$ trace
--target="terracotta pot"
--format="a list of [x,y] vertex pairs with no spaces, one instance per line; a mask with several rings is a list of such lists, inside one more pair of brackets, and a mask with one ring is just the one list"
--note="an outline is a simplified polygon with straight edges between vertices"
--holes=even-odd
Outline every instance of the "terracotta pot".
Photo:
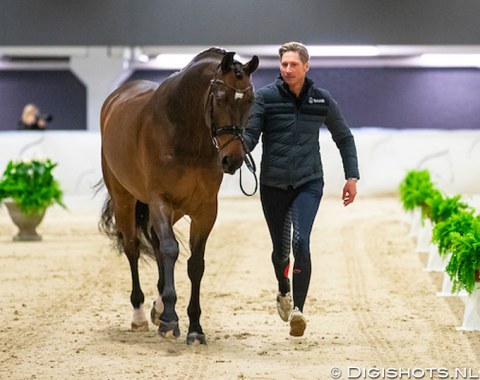
[[42,241],[42,236],[37,233],[36,229],[43,219],[45,214],[45,209],[38,213],[28,214],[22,212],[18,206],[14,202],[9,200],[5,200],[4,203],[13,222],[18,228],[19,230],[18,234],[13,237],[14,241]]

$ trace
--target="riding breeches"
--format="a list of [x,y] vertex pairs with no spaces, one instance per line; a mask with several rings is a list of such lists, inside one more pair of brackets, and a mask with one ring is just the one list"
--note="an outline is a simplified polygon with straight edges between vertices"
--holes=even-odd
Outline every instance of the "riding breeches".
[[307,294],[311,275],[310,238],[313,225],[323,193],[324,179],[318,179],[309,182],[296,189],[291,188],[284,190],[263,185],[259,188],[263,210],[273,244],[272,260],[278,282],[279,292],[283,294],[290,292],[289,270],[290,264],[290,253],[292,248],[294,260],[293,272],[293,297],[294,305],[302,311]]

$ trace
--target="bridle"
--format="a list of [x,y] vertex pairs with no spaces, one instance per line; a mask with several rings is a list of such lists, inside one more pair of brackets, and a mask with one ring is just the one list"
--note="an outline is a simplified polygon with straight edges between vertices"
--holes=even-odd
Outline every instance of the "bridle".
[[[212,142],[215,147],[219,151],[228,145],[235,140],[240,140],[243,145],[244,140],[243,137],[244,131],[244,127],[240,125],[233,124],[220,127],[217,127],[214,120],[214,92],[213,85],[217,84],[232,89],[235,93],[235,99],[239,98],[243,98],[244,94],[248,91],[254,86],[250,85],[243,89],[238,89],[225,83],[224,81],[219,79],[215,77],[216,78],[211,79],[210,82],[208,105],[210,113],[211,127],[210,129]],[[230,140],[221,147],[219,145],[217,138],[217,136],[222,135],[226,135],[229,134],[233,136],[231,140]]]
[[[249,170],[254,176],[255,182],[255,187],[253,193],[247,193],[242,186],[242,180],[241,167],[240,170],[240,187],[243,194],[250,196],[254,195],[258,188],[258,180],[256,176],[256,166],[251,153],[247,151],[244,139],[244,133],[245,129],[244,126],[235,124],[217,127],[214,120],[214,97],[215,95],[213,85],[220,85],[228,88],[234,91],[235,95],[235,99],[242,99],[245,93],[253,88],[252,84],[242,89],[239,89],[229,85],[222,80],[217,78],[215,73],[214,78],[210,80],[209,92],[207,104],[207,108],[209,108],[210,120],[211,125],[210,127],[211,139],[214,146],[219,152],[233,141],[238,140],[240,141],[245,152],[244,162]],[[217,137],[220,135],[232,135],[232,138],[220,147]]]

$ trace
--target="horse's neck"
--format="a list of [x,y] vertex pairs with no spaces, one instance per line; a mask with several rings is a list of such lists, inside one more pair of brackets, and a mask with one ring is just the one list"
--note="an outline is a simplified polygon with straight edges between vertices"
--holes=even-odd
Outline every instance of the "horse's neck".
[[206,101],[208,97],[209,86],[216,66],[212,63],[196,64],[189,69],[181,72],[166,81],[164,86],[160,86],[153,98],[155,112],[158,112],[157,116],[164,120],[168,126],[170,134],[176,150],[196,156],[208,154],[210,157],[214,151],[209,128],[206,124],[205,116],[208,111]]

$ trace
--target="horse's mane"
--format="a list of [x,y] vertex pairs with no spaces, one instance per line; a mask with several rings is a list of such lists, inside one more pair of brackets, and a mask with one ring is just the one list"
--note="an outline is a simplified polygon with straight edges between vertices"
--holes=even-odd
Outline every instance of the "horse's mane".
[[[170,75],[169,78],[174,77],[180,74],[185,72],[186,70],[190,68],[196,63],[206,58],[218,56],[222,57],[226,55],[227,51],[221,48],[216,47],[212,47],[199,53],[184,67],[180,70]],[[240,79],[243,77],[243,65],[239,62],[235,60],[232,65],[233,65],[233,69],[237,78]]]
[[[201,60],[206,57],[213,55],[221,55],[222,57],[226,55],[227,51],[221,48],[216,47],[212,47],[199,53],[196,57],[194,57],[189,65],[195,62],[197,62]],[[233,63],[233,69],[237,78],[240,79],[243,77],[243,65],[239,62],[235,60]]]
[[207,56],[214,55],[220,55],[224,56],[227,52],[226,50],[216,47],[212,47],[199,53],[199,54],[192,59],[192,62],[197,62]]

